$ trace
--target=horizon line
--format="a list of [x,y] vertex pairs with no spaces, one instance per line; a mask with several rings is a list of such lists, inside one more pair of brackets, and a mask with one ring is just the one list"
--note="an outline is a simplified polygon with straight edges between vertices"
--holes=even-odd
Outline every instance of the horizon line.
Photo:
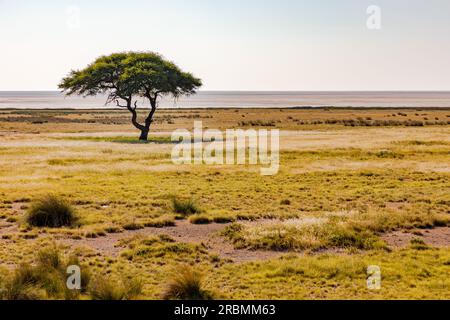
[[[417,92],[424,93],[450,93],[450,89],[444,90],[409,90],[411,89],[405,90],[378,90],[380,89],[374,90],[240,90],[242,89],[236,90],[225,90],[221,89],[217,90],[211,90],[198,90],[197,93],[202,92],[262,92],[260,93],[267,92],[272,92],[289,93],[296,92],[294,93],[308,92],[306,93],[312,92],[316,93],[327,92],[343,93],[344,92],[369,92],[373,93],[380,92],[409,93],[413,93]],[[63,93],[62,91],[58,90],[0,90],[0,93],[9,92],[54,92]]]

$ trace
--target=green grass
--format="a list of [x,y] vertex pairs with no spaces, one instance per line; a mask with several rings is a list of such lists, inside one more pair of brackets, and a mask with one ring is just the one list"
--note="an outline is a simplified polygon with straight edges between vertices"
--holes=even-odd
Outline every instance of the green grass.
[[[8,136],[0,150],[0,221],[2,225],[0,283],[12,299],[68,298],[58,284],[60,271],[51,272],[48,278],[39,275],[35,265],[45,265],[47,270],[58,270],[68,262],[61,254],[59,261],[52,253],[41,260],[35,255],[43,246],[66,239],[87,270],[108,280],[96,286],[96,297],[122,298],[126,296],[121,275],[142,277],[142,292],[137,298],[160,299],[170,279],[169,275],[176,265],[195,265],[195,270],[203,276],[201,290],[219,289],[225,299],[412,299],[449,298],[450,252],[448,248],[437,249],[416,239],[406,248],[387,250],[380,239],[383,233],[395,230],[410,231],[449,225],[450,197],[448,190],[450,145],[448,141],[448,127],[439,126],[383,128],[345,127],[340,123],[338,130],[330,125],[302,125],[301,130],[314,130],[312,143],[304,148],[302,138],[286,137],[282,145],[280,173],[266,178],[259,174],[259,166],[176,166],[171,163],[169,141],[162,139],[161,145],[140,145],[135,137],[76,137],[74,133],[58,141],[44,132],[128,131],[128,121],[124,127],[70,126],[65,124],[43,124],[38,127],[42,134]],[[117,246],[106,252],[84,245],[88,241],[108,242],[104,235],[147,227],[158,227],[162,233],[180,217],[194,220],[201,216],[218,223],[238,222],[227,228],[226,238],[236,246],[255,250],[275,250],[287,252],[283,258],[249,262],[245,259],[232,261],[201,244],[181,242],[166,236],[133,237],[118,241]],[[70,204],[78,219],[74,227],[34,228],[20,222],[39,196],[46,193],[55,193]],[[368,265],[380,265],[382,272],[382,290],[369,291],[365,283]],[[241,121],[255,121],[260,115],[250,117],[246,111],[240,111],[232,126]],[[320,221],[313,225],[292,224],[293,219]],[[87,285],[78,298],[91,299]],[[272,225],[258,224],[267,219],[277,219]],[[173,119],[179,124],[189,111]],[[36,127],[28,123],[27,132],[36,132]],[[12,122],[2,127],[12,133]],[[174,207],[173,195],[177,196],[178,206]],[[291,121],[290,129],[297,129],[295,122]],[[21,270],[14,282],[15,270]],[[370,114],[375,120],[383,117]],[[109,235],[114,239],[123,235]],[[271,120],[264,116],[261,121]]]
[[151,136],[151,133],[148,141],[139,140],[137,136],[113,136],[109,137],[107,136],[103,137],[91,136],[77,136],[59,137],[55,139],[66,140],[90,141],[93,142],[111,142],[115,143],[134,144],[147,144],[151,143],[162,144],[168,144],[173,143],[170,136]]
[[[378,251],[366,253],[357,253],[341,255],[325,254],[298,256],[289,255],[284,258],[263,262],[256,262],[234,265],[227,265],[220,269],[218,273],[210,277],[212,281],[211,286],[220,286],[226,283],[229,295],[235,299],[343,299],[448,299],[450,295],[450,281],[447,276],[450,269],[450,249],[421,251],[405,249],[392,252]],[[382,278],[381,290],[369,290],[366,284],[368,265],[376,265],[381,268]]]

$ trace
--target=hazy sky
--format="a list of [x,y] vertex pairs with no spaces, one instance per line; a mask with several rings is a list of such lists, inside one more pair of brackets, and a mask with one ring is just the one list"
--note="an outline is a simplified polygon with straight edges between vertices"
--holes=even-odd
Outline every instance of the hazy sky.
[[[216,0],[150,0],[50,1],[0,0],[0,90],[55,90],[59,81],[70,69],[83,67],[99,55],[128,50],[149,50],[156,51],[203,79],[205,90],[450,90],[450,0],[442,0]],[[365,23],[369,17],[366,11],[371,4],[381,8],[381,30],[370,30]]]

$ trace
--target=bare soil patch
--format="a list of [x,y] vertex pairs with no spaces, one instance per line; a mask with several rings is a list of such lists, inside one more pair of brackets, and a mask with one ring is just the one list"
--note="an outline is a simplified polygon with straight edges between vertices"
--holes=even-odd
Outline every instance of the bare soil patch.
[[407,247],[412,239],[421,239],[428,245],[434,247],[450,247],[450,227],[436,227],[438,228],[418,230],[414,232],[396,231],[386,234],[381,237],[390,247],[396,248],[400,248]]
[[203,225],[195,225],[186,220],[181,220],[173,227],[156,228],[150,227],[138,230],[133,230],[112,234],[107,234],[106,236],[95,238],[84,238],[79,240],[69,239],[59,239],[60,242],[73,247],[80,246],[86,246],[91,248],[102,254],[109,256],[116,256],[125,248],[118,245],[120,240],[136,236],[151,236],[163,234],[171,236],[175,241],[189,243],[204,244],[210,253],[219,255],[222,259],[230,259],[236,262],[242,262],[275,258],[280,256],[284,253],[271,251],[255,251],[244,249],[236,249],[221,236],[220,232],[225,228],[227,224],[220,224],[214,223]]

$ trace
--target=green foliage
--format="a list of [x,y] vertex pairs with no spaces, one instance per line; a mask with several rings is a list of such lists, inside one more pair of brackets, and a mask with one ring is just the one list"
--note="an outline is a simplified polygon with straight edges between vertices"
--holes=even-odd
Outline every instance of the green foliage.
[[71,205],[59,197],[52,195],[47,195],[32,203],[27,212],[26,217],[26,222],[32,226],[56,228],[66,226],[72,226],[77,222],[77,218]]
[[142,53],[129,52],[127,57],[123,62],[124,65],[123,74],[120,75],[119,80],[122,85],[140,95],[145,97],[159,93],[163,95],[172,95],[176,97],[183,95],[187,95],[195,93],[196,88],[200,87],[202,83],[200,79],[195,78],[192,74],[181,71],[174,63],[166,60],[160,55],[152,52]]
[[[86,96],[101,94],[108,94],[107,103],[116,102],[118,106],[126,108],[133,114],[132,121],[134,126],[142,131],[140,140],[147,140],[148,131],[157,105],[157,99],[162,96],[172,96],[176,98],[180,96],[193,94],[202,84],[201,80],[182,70],[172,62],[165,59],[159,54],[152,52],[123,52],[100,57],[82,70],[72,70],[70,74],[62,80],[58,87],[69,95],[76,94]],[[137,103],[132,103],[135,96],[147,98],[151,106],[151,110],[144,124],[137,123],[136,113]]]

